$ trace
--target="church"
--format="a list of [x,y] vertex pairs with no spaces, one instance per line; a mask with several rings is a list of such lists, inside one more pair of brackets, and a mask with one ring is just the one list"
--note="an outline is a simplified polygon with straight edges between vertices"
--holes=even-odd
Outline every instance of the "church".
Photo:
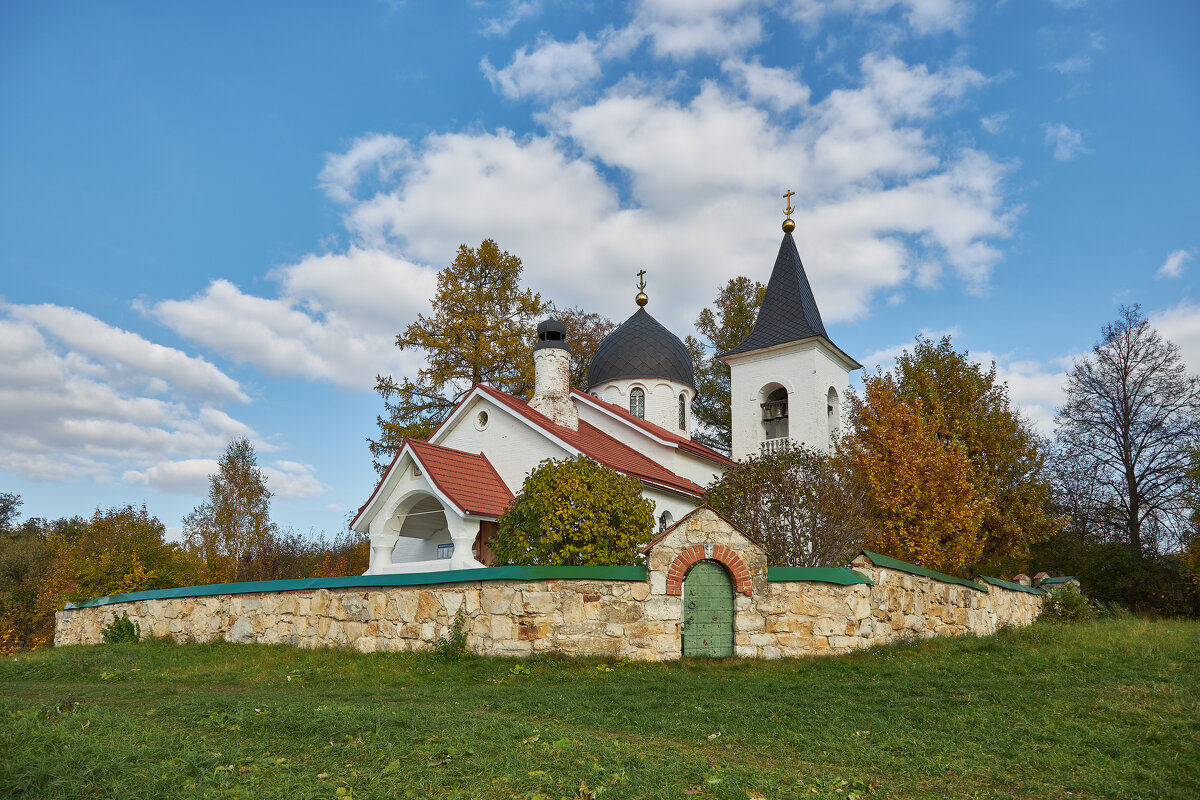
[[[474,385],[427,441],[407,440],[350,526],[370,535],[369,575],[488,567],[498,518],[540,461],[584,455],[641,483],[661,531],[699,506],[705,488],[736,462],[691,439],[691,403],[696,393],[693,364],[684,343],[649,313],[644,281],[635,300],[638,309],[599,345],[589,365],[587,393],[569,386],[570,345],[563,325],[552,318],[539,324],[533,354],[536,386],[527,400],[482,384]],[[827,449],[839,434],[850,372],[862,367],[829,339],[793,238],[789,206],[784,234],[753,329],[742,343],[717,357],[731,368],[732,459],[770,451],[789,442]]]

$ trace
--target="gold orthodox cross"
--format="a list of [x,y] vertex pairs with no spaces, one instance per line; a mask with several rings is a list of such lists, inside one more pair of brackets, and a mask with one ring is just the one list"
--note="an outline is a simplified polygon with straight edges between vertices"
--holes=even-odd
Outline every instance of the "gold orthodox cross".
[[795,210],[791,203],[791,198],[794,196],[795,192],[789,189],[783,196],[787,202],[787,207],[783,210],[789,219]]
[[644,279],[644,275],[646,274],[646,270],[642,269],[637,274],[639,277],[639,283],[638,285],[639,291],[643,291],[646,287],[646,283]]

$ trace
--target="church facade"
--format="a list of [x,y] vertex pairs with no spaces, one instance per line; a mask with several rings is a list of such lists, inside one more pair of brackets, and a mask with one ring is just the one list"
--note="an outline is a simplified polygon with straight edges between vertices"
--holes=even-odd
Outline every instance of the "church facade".
[[[491,564],[489,544],[499,517],[540,461],[583,455],[642,483],[643,495],[652,503],[660,531],[699,507],[705,487],[734,465],[734,460],[692,440],[691,403],[696,394],[693,363],[683,342],[647,312],[648,295],[638,292],[637,311],[599,345],[590,363],[588,393],[569,387],[570,342],[561,323],[551,319],[539,324],[534,352],[535,388],[528,401],[482,384],[473,387],[427,441],[407,440],[350,527],[371,537],[370,575],[477,568]],[[861,367],[829,340],[791,232],[795,225],[789,220],[752,333],[734,349],[718,356],[731,369],[732,457],[738,460],[791,443],[826,449],[839,434],[850,372]]]

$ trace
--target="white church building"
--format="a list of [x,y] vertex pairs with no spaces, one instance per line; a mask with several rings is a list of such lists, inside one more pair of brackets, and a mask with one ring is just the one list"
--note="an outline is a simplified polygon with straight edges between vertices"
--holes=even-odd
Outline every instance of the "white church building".
[[[367,575],[484,567],[491,564],[490,540],[496,533],[496,521],[540,461],[584,455],[620,473],[638,479],[662,529],[700,505],[703,489],[735,463],[728,457],[691,440],[691,402],[696,394],[693,365],[684,343],[646,311],[647,295],[637,294],[638,310],[600,344],[589,365],[587,394],[569,386],[570,345],[563,325],[553,318],[538,325],[534,351],[535,389],[528,400],[477,383],[426,441],[407,440],[351,524],[352,530],[369,533],[371,552]],[[784,222],[784,235],[752,333],[734,349],[718,356],[731,370],[732,457],[739,459],[792,442],[826,449],[839,433],[850,373],[861,366],[832,343],[827,334],[791,232],[795,223]]]

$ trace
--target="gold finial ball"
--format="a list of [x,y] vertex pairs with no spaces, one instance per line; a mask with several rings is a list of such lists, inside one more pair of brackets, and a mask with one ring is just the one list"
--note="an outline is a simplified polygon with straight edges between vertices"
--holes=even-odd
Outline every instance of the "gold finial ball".
[[782,228],[785,233],[790,233],[794,231],[795,227],[795,223],[792,219],[788,218],[782,223]]
[[648,301],[648,296],[643,292],[641,292],[636,296],[635,301],[638,306],[643,307],[647,305]]

